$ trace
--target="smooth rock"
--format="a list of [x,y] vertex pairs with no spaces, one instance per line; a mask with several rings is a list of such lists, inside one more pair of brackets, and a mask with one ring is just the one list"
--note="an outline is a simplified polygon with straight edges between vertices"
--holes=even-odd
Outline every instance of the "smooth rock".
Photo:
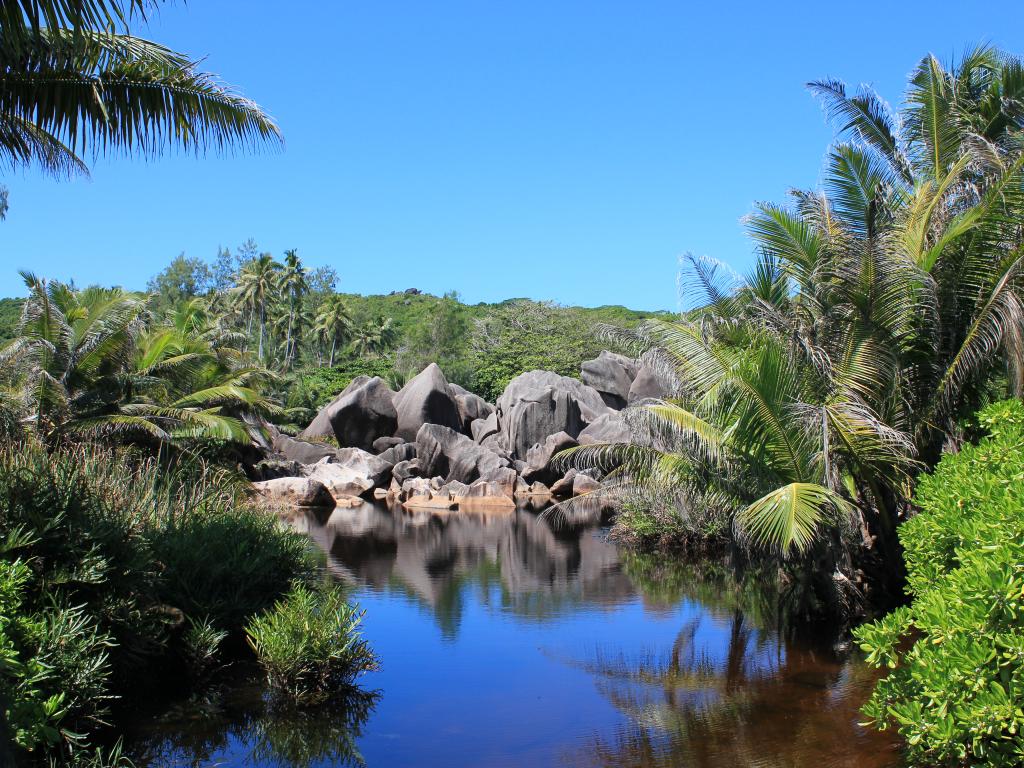
[[583,362],[581,370],[581,379],[584,383],[597,391],[608,406],[617,409],[623,408],[627,403],[631,386],[638,371],[637,361],[618,354],[603,350],[597,358]]
[[413,458],[395,464],[392,470],[393,478],[400,484],[404,483],[407,479],[422,476],[422,471],[418,458]]
[[449,384],[454,397],[462,423],[462,430],[464,434],[472,435],[472,423],[477,420],[485,419],[494,412],[494,406],[489,403],[481,397],[455,384]]
[[252,477],[258,481],[262,481],[286,477],[299,477],[301,474],[301,466],[299,462],[293,461],[283,461],[271,459],[264,459],[253,466]]
[[308,465],[304,468],[307,478],[317,481],[327,488],[330,493],[336,500],[344,497],[361,496],[373,490],[375,483],[366,474],[347,466],[326,461],[322,461],[316,464]]
[[273,502],[305,507],[329,507],[334,506],[334,499],[328,488],[315,479],[298,477],[282,477],[253,483],[254,487],[262,496]]
[[507,465],[507,461],[488,449],[475,443],[469,438],[451,428],[435,424],[423,424],[416,437],[416,453],[424,474],[442,476],[446,482],[456,480],[465,483],[471,483],[483,476]]
[[340,446],[372,450],[374,441],[381,437],[392,436],[397,428],[397,414],[393,400],[395,395],[381,378],[356,377],[336,399],[322,409],[308,428],[301,433],[300,437],[323,436],[328,425]]
[[474,441],[481,445],[486,438],[499,433],[499,428],[497,414],[493,411],[485,418],[477,419],[471,423],[471,434]]
[[562,476],[563,472],[557,470],[551,466],[553,457],[560,451],[578,446],[578,441],[565,432],[559,432],[545,438],[543,442],[536,444],[529,449],[526,459],[526,466],[522,472],[524,480],[528,483],[539,481],[549,484],[554,482]]
[[610,412],[600,417],[580,432],[578,439],[580,445],[589,445],[599,443],[628,443],[632,441],[632,435],[621,414],[617,412]]
[[382,460],[392,464],[395,464],[415,458],[416,454],[416,448],[414,443],[408,443],[404,442],[380,453],[378,457]]
[[609,410],[597,391],[577,380],[546,371],[531,371],[517,377],[510,382],[496,404],[499,428],[507,448],[515,458],[525,458],[530,448],[552,434],[562,431],[575,438],[584,427]]
[[311,464],[327,456],[332,456],[336,450],[333,446],[322,443],[293,438],[280,433],[274,441],[273,449],[284,456],[287,460],[297,462],[301,464]]
[[406,440],[414,440],[421,427],[425,424],[436,424],[460,431],[463,426],[458,407],[443,373],[436,363],[432,363],[420,373],[408,382],[394,397],[394,403],[397,413],[397,428],[394,434]]
[[651,368],[644,364],[639,370],[631,385],[627,398],[628,404],[633,405],[649,399],[663,399],[669,396],[669,391]]
[[587,475],[578,473],[573,479],[572,488],[573,495],[576,496],[596,491],[601,487],[600,482]]
[[372,446],[375,453],[379,455],[396,446],[402,445],[406,442],[402,438],[389,436],[385,436],[379,438],[374,441]]
[[563,498],[571,496],[573,492],[574,481],[578,473],[575,469],[570,469],[563,478],[551,485],[550,490],[551,495],[559,498]]

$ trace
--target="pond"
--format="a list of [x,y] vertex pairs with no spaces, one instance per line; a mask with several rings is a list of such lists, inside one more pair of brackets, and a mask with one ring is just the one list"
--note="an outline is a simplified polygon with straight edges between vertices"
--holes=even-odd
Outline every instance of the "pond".
[[365,633],[384,663],[381,671],[361,679],[367,693],[317,712],[270,714],[256,691],[244,689],[216,702],[195,702],[135,726],[127,742],[138,766],[344,766],[454,768],[461,766],[666,767],[791,766],[881,768],[902,764],[892,737],[860,727],[858,709],[871,689],[875,675],[845,648],[788,640],[772,628],[772,599],[711,565],[666,567],[618,550],[599,526],[566,529],[536,512],[413,514],[368,503],[359,508],[296,514],[290,521],[324,550],[329,573],[350,586],[354,598],[366,609]]

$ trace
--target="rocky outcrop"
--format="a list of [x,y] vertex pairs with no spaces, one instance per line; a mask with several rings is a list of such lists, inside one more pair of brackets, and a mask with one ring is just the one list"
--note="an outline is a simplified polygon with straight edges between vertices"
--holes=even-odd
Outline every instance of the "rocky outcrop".
[[313,465],[306,465],[303,469],[304,475],[323,484],[336,499],[369,495],[375,487],[385,487],[390,479],[392,466],[378,457],[357,448],[340,449],[333,458],[326,458]]
[[468,484],[507,466],[507,461],[488,449],[475,443],[471,439],[448,427],[435,424],[423,424],[416,437],[416,445],[417,457],[424,474],[428,476],[442,476],[446,482],[457,481]]
[[282,477],[253,483],[254,489],[270,502],[302,507],[334,507],[335,501],[332,495],[324,485],[313,478],[293,477]]
[[453,394],[462,423],[461,431],[465,434],[470,435],[473,422],[487,417],[494,413],[494,406],[489,403],[481,397],[455,384],[449,384],[450,389]]
[[253,466],[249,476],[255,481],[259,481],[275,479],[285,477],[298,477],[301,473],[301,466],[299,462],[286,460],[265,459],[258,462]]
[[670,395],[669,391],[650,366],[643,365],[639,370],[631,385],[627,398],[628,405],[634,405],[649,399],[662,399]]
[[333,446],[318,442],[296,439],[280,433],[275,439],[273,445],[274,450],[288,460],[302,464],[309,464],[314,463],[325,457],[332,456],[336,450]]
[[378,438],[393,436],[398,425],[396,408],[393,400],[394,394],[381,378],[360,376],[355,379],[336,399],[322,409],[308,428],[301,433],[300,437],[326,436],[328,428],[341,447],[354,447],[370,451]]
[[492,412],[486,418],[478,419],[472,422],[471,427],[471,435],[474,441],[481,445],[488,437],[498,434],[499,430],[498,420],[496,412]]
[[530,483],[539,481],[545,484],[553,483],[562,476],[562,472],[552,467],[552,458],[560,451],[577,446],[579,442],[563,431],[546,437],[543,442],[538,443],[531,447],[527,454],[525,469],[521,473],[525,482]]
[[404,444],[406,441],[399,437],[385,436],[386,437],[381,437],[374,441],[372,446],[373,452],[379,455],[396,446]]
[[580,432],[578,439],[579,445],[588,445],[598,443],[627,443],[631,441],[631,433],[622,415],[617,412],[610,412],[600,417]]
[[438,365],[433,362],[419,374],[409,381],[394,397],[394,405],[397,412],[397,429],[395,435],[409,441],[414,440],[423,424],[438,425],[461,431],[463,425],[459,410],[448,383]]
[[506,446],[514,458],[525,458],[530,448],[550,435],[563,431],[575,439],[585,426],[607,412],[608,408],[597,391],[577,380],[546,371],[532,371],[513,378],[499,399],[496,408],[499,428]]
[[608,406],[618,410],[626,406],[633,381],[637,375],[638,367],[636,361],[619,354],[603,351],[598,358],[584,362],[581,369],[581,379],[584,383],[597,391]]
[[379,454],[380,459],[389,463],[395,464],[412,459],[416,456],[416,448],[414,443],[408,443],[404,442]]

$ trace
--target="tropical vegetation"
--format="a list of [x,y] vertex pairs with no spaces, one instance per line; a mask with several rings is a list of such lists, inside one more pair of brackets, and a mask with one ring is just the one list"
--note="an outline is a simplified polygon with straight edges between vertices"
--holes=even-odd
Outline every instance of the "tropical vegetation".
[[897,729],[915,763],[938,765],[1012,766],[1024,761],[1021,730],[1024,725],[1024,649],[1021,632],[1024,593],[1024,402],[1013,400],[990,405],[979,414],[979,424],[985,435],[980,441],[940,460],[934,472],[920,479],[913,502],[920,512],[901,526],[898,534],[905,550],[911,604],[897,609],[880,621],[860,627],[855,633],[870,662],[888,670],[864,710],[879,727]]
[[676,321],[648,321],[633,334],[610,333],[639,347],[677,387],[677,396],[630,412],[634,429],[648,437],[646,446],[593,446],[579,449],[569,460],[606,469],[625,486],[672,491],[682,517],[717,509],[738,543],[800,561],[821,579],[832,609],[853,614],[863,605],[867,585],[899,584],[901,560],[896,536],[916,474],[963,440],[962,422],[996,393],[1020,392],[1024,362],[1021,274],[1024,243],[1019,223],[1024,213],[1024,118],[1016,96],[1024,85],[1021,60],[984,46],[969,52],[950,70],[928,55],[913,72],[903,109],[896,114],[869,88],[851,94],[835,80],[809,84],[838,125],[840,139],[828,154],[822,190],[793,192],[790,204],[761,203],[746,221],[760,254],[752,274],[740,278],[710,259],[689,258],[688,277],[695,308]]

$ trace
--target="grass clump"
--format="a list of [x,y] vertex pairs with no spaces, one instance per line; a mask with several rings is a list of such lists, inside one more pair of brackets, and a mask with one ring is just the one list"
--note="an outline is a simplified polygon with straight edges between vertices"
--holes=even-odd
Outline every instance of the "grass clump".
[[1024,763],[1024,473],[1024,403],[1016,399],[985,408],[979,419],[988,436],[939,462],[934,473],[921,479],[914,498],[920,513],[902,525],[898,534],[905,550],[911,604],[857,630],[857,638],[873,664],[892,670],[879,683],[864,711],[881,728],[893,727],[904,737],[910,757],[917,763],[932,765],[1015,766]]
[[364,614],[357,606],[348,603],[339,587],[327,586],[315,590],[297,584],[286,596],[265,613],[250,620],[246,628],[249,642],[265,672],[268,685],[279,699],[298,704],[318,704],[352,683],[359,674],[379,668],[378,660],[358,630]]
[[240,487],[222,473],[201,467],[168,469],[154,461],[94,447],[65,448],[49,451],[37,444],[9,444],[0,448],[0,727],[18,755],[33,755],[57,760],[90,759],[89,738],[108,724],[112,701],[128,693],[171,692],[206,678],[230,651],[244,650],[244,623],[274,604],[293,584],[314,570],[306,539],[283,528],[275,517],[249,504]]

